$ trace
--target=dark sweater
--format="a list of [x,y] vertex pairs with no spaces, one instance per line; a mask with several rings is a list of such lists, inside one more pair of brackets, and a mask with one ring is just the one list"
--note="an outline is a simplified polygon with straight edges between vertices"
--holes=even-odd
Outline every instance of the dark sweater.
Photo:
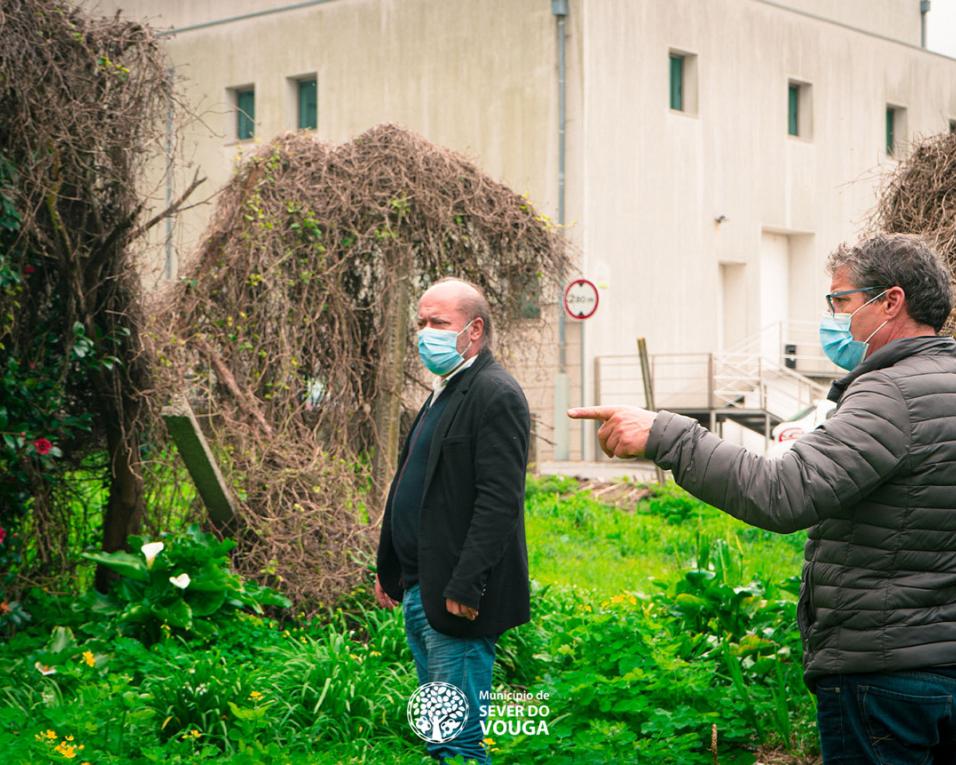
[[[530,589],[524,525],[524,491],[531,423],[527,403],[518,383],[496,361],[489,350],[482,350],[471,367],[456,374],[441,397],[449,397],[431,440],[420,511],[418,572],[422,602],[430,626],[440,633],[462,638],[493,637],[530,619]],[[392,536],[393,499],[396,485],[393,480],[381,527],[376,566],[382,589],[396,601],[405,595],[401,567]],[[480,610],[474,622],[453,614],[446,609],[446,598]],[[404,465],[410,450],[411,432],[403,446],[398,465]],[[426,414],[424,406],[415,421]]]
[[397,477],[391,517],[391,526],[393,543],[401,565],[404,587],[409,588],[418,581],[418,548],[420,515],[428,457],[435,429],[449,398],[447,389],[431,405],[420,419],[411,435],[408,454]]

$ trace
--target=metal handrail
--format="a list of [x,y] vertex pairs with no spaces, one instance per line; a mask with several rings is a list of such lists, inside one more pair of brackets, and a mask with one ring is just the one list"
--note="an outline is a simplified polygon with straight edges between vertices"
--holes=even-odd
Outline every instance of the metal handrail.
[[[834,376],[835,367],[821,354],[785,353],[785,344],[798,347],[804,339],[809,344],[809,330],[817,331],[814,323],[797,321],[770,325],[757,334],[720,353],[692,352],[664,352],[651,355],[651,374],[658,397],[658,406],[676,408],[700,408],[713,409],[738,406],[746,399],[769,414],[768,406],[794,408],[794,412],[776,411],[773,416],[792,416],[826,395],[826,387],[800,373],[800,368],[811,367],[822,376]],[[622,384],[629,384],[628,396],[644,388],[639,380],[634,378],[639,363],[634,354],[609,354],[596,359],[597,367],[612,374],[599,373],[595,381],[601,384],[612,383],[618,390]],[[769,331],[775,332],[779,341],[776,351],[768,358],[764,339]],[[623,375],[613,375],[613,368],[623,366],[620,361],[634,367]],[[797,365],[797,369],[789,368],[790,364]]]

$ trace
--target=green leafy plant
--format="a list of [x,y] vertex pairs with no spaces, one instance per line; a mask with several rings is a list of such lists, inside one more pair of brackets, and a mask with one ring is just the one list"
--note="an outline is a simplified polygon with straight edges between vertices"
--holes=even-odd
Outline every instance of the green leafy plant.
[[110,593],[105,595],[92,590],[86,594],[79,605],[107,622],[84,624],[85,631],[104,637],[114,631],[140,639],[149,645],[176,630],[202,637],[211,637],[215,632],[214,617],[225,611],[248,608],[257,613],[263,613],[263,606],[289,607],[288,599],[271,589],[243,579],[230,571],[228,553],[236,545],[232,539],[220,540],[192,524],[181,536],[163,535],[162,541],[146,542],[139,536],[129,536],[128,545],[138,552],[83,553],[83,557],[106,567],[120,576]]
[[383,653],[378,648],[392,645],[393,625],[399,621],[395,612],[388,621],[380,619],[366,625],[366,642],[357,641],[341,613],[335,616],[331,624],[317,634],[290,634],[282,644],[266,647],[262,657],[274,668],[268,677],[263,677],[261,689],[267,699],[276,699],[275,711],[294,732],[327,741],[371,741],[384,735],[406,734],[405,706],[415,687],[414,668],[409,655],[396,662],[396,656]]
[[657,487],[654,494],[647,499],[646,511],[662,516],[670,524],[683,524],[692,519],[699,518],[705,509],[711,509],[710,506],[697,500],[673,484],[669,484],[664,487]]
[[20,601],[15,599],[7,600],[4,595],[15,577],[15,571],[21,559],[21,554],[18,536],[14,533],[8,533],[6,529],[0,526],[0,635],[24,626],[30,621],[31,616],[24,608]]
[[[630,512],[608,507],[559,480],[532,485],[528,505],[529,538],[568,537],[566,551],[582,547],[587,555],[562,557],[562,578],[543,585],[532,579],[532,621],[505,633],[497,643],[493,690],[548,694],[547,735],[490,731],[486,743],[496,761],[548,765],[604,765],[610,761],[712,765],[711,730],[716,725],[722,765],[753,763],[762,747],[772,748],[779,763],[786,748],[797,762],[809,761],[816,749],[813,700],[802,684],[795,603],[799,579],[786,573],[800,565],[795,543],[779,537],[747,535],[741,524],[698,502],[691,523],[672,524],[663,513]],[[98,630],[87,607],[67,608],[72,597],[31,591],[25,600],[35,619],[0,646],[0,733],[6,762],[58,762],[74,751],[74,761],[184,763],[198,762],[409,765],[423,762],[423,745],[409,729],[404,708],[417,681],[400,609],[377,609],[366,585],[306,622],[282,612],[283,622],[228,602],[206,618],[215,632],[208,639],[181,627],[160,628],[156,642],[136,640],[145,623],[120,624],[115,613]],[[229,553],[212,537],[198,542],[187,534],[162,536],[163,547],[148,565],[140,547],[116,564],[137,573],[120,576],[145,590],[147,583],[135,577],[163,566],[165,580],[182,572],[196,578],[210,556],[227,570]],[[661,586],[605,576],[579,584],[587,571],[615,572],[633,564],[632,554],[640,556],[630,578],[651,564]]]

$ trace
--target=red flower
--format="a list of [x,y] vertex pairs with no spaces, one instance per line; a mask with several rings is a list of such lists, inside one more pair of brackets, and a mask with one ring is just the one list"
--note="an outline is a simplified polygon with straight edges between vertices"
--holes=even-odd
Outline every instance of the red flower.
[[25,266],[24,271],[27,275],[34,273],[36,270],[34,266],[29,264]]
[[1,526],[0,529],[0,543],[1,545],[4,541],[6,537],[6,531]]
[[39,438],[34,442],[34,446],[38,454],[42,455],[46,455],[52,450],[53,445],[47,438]]

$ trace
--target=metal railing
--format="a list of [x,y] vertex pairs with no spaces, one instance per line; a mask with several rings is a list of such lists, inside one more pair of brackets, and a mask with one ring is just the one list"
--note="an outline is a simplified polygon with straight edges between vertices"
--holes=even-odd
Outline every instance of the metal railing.
[[[779,419],[789,419],[801,413],[827,394],[828,387],[817,379],[835,377],[841,373],[822,353],[816,340],[816,325],[809,322],[789,322],[779,325],[772,325],[722,353],[659,353],[650,355],[651,375],[657,407],[661,409],[694,410],[723,410],[735,408],[768,412]],[[639,360],[636,353],[595,357],[595,399],[598,404],[617,403],[643,406],[645,400]],[[810,336],[816,345],[810,349]]]
[[820,346],[818,332],[818,323],[810,321],[790,320],[785,322],[778,322],[765,326],[755,334],[726,348],[723,354],[761,355],[778,366],[788,368],[808,377],[834,378],[845,374],[824,355]]

